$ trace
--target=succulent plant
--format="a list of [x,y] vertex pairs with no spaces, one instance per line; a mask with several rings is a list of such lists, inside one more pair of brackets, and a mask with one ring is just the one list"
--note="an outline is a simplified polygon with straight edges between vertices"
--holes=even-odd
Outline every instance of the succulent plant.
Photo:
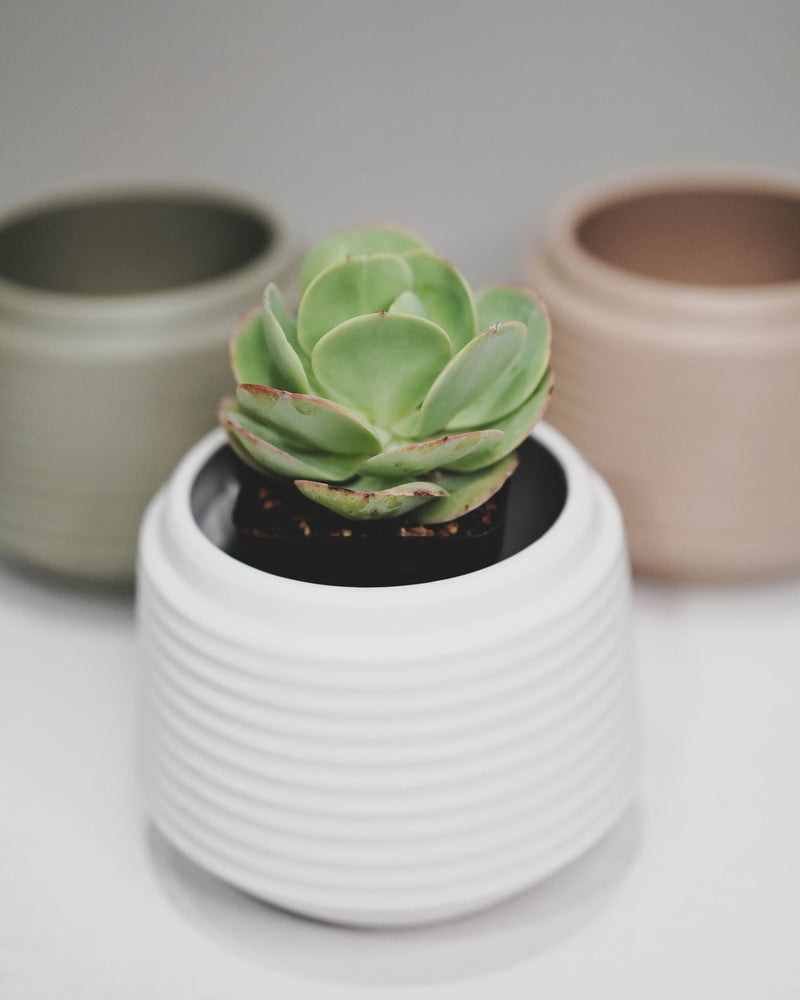
[[294,318],[274,284],[267,287],[261,307],[245,317],[231,340],[231,361],[237,385],[236,396],[220,403],[220,420],[235,451],[245,463],[269,476],[293,481],[305,496],[349,519],[387,518],[409,514],[420,523],[446,522],[464,514],[491,498],[517,466],[515,450],[542,415],[551,391],[549,322],[539,299],[524,289],[492,285],[474,298],[464,278],[415,234],[397,227],[373,226],[336,233],[314,246],[301,265],[299,308]]

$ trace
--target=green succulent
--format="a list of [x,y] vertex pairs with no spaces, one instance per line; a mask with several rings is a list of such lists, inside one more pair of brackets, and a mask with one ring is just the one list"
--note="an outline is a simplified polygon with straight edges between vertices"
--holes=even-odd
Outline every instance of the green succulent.
[[246,316],[231,340],[231,361],[237,385],[236,396],[220,403],[220,419],[239,458],[265,475],[293,481],[302,494],[349,519],[386,518],[409,514],[423,524],[456,519],[491,498],[517,466],[515,450],[542,415],[551,391],[549,322],[541,303],[528,290],[492,285],[474,298],[462,275],[413,233],[396,227],[374,226],[336,233],[314,246],[301,265],[299,308],[295,319],[274,284],[267,287],[261,308]]

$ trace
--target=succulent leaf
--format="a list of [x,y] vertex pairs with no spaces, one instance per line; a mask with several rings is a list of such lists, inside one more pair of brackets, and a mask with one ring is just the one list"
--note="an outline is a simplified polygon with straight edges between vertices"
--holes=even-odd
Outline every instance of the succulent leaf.
[[444,330],[428,320],[401,314],[378,313],[350,319],[331,330],[318,342],[312,354],[312,367],[319,381],[339,399],[366,416],[370,423],[389,429],[421,403],[437,375],[450,358],[451,344]]
[[446,490],[437,484],[426,482],[413,482],[378,490],[360,488],[358,481],[346,487],[332,486],[327,483],[296,479],[295,484],[304,496],[351,520],[364,520],[401,516],[435,498],[446,497]]
[[348,257],[376,254],[400,254],[413,249],[428,249],[427,243],[415,233],[402,227],[383,225],[377,225],[336,232],[330,235],[315,245],[305,258],[300,269],[300,289],[303,294],[313,280],[324,270]]
[[472,431],[471,432],[408,445],[378,454],[364,462],[359,471],[367,474],[394,477],[401,477],[422,475],[464,457],[489,443],[494,443],[502,439],[502,433],[496,430]]
[[250,417],[232,402],[222,408],[221,421],[229,437],[236,440],[237,452],[244,451],[254,466],[266,470],[276,476],[293,479],[298,478],[324,479],[335,482],[340,482],[351,478],[355,473],[363,456],[345,456],[299,449],[292,446],[284,437]]
[[517,467],[518,459],[512,453],[489,467],[470,474],[462,474],[443,472],[437,475],[436,482],[447,490],[447,496],[430,502],[418,513],[417,518],[423,524],[439,523],[455,519],[479,507],[498,491]]
[[528,436],[535,425],[542,417],[546,409],[552,390],[553,382],[549,369],[533,393],[516,411],[493,423],[493,427],[504,432],[504,439],[501,443],[487,446],[466,457],[448,465],[448,469],[462,472],[475,470],[497,461],[512,451]]
[[421,301],[428,317],[444,329],[450,337],[456,352],[474,337],[477,329],[475,308],[470,290],[464,278],[450,263],[433,253],[420,250],[412,250],[404,255],[413,272],[413,291]]
[[320,339],[334,327],[351,318],[387,310],[402,293],[410,289],[413,278],[410,268],[403,257],[383,254],[363,257],[353,257],[332,266],[319,274],[304,293],[298,310],[298,337],[303,349],[310,354]]
[[490,327],[471,340],[455,355],[436,379],[422,404],[415,436],[425,435],[445,427],[458,412],[493,386],[494,381],[503,375],[519,352],[526,338],[526,329],[521,322],[511,321]]
[[460,412],[448,425],[453,428],[471,427],[481,423],[489,423],[512,412],[526,400],[540,381],[548,365],[551,345],[550,326],[546,311],[536,296],[524,289],[508,286],[491,286],[478,295],[476,305],[479,323],[493,317],[493,321],[518,320],[526,325],[527,335],[521,350],[510,366],[480,398]]
[[[285,308],[281,310],[282,302],[278,302],[278,295],[276,287],[270,284],[265,292],[262,307],[263,332],[269,357],[274,365],[277,375],[284,387],[292,392],[307,393],[311,390],[307,375],[300,359],[273,307],[277,306],[279,312],[285,313]],[[287,321],[289,317],[285,315],[284,320],[291,329]]]
[[260,309],[255,309],[244,316],[230,339],[230,353],[231,365],[237,382],[244,382],[268,385],[276,385],[281,381],[275,366],[265,348],[263,323]]
[[411,511],[424,524],[452,519],[480,505],[500,487],[515,465],[514,450],[545,411],[552,385],[549,369],[550,331],[546,311],[537,298],[526,290],[508,286],[487,287],[475,300],[463,276],[413,232],[392,226],[371,226],[333,234],[313,248],[301,267],[302,296],[296,321],[275,285],[267,285],[261,310],[247,314],[231,340],[231,363],[238,383],[237,398],[222,401],[219,418],[238,457],[265,475],[293,479],[306,496],[348,518],[391,518]]
[[423,318],[429,318],[422,302],[418,296],[412,291],[407,291],[398,296],[389,308],[387,312],[417,316]]
[[314,450],[330,451],[336,454],[371,456],[381,451],[381,442],[375,432],[343,407],[322,398],[277,390],[266,386],[242,384],[237,389],[237,400],[245,412],[260,422]]
[[296,320],[292,315],[287,307],[280,289],[273,283],[269,283],[266,288],[261,305],[270,308],[275,316],[292,348],[299,356],[302,352],[298,342]]
[[218,420],[228,438],[229,444],[239,459],[246,465],[258,472],[266,474],[264,467],[254,459],[239,441],[238,437],[234,434],[229,425],[228,414],[231,407],[236,407],[236,400],[231,397],[221,399],[218,408]]

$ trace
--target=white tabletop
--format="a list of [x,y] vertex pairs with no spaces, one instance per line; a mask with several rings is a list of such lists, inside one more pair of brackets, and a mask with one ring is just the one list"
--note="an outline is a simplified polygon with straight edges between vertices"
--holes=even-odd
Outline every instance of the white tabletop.
[[[148,827],[137,790],[135,732],[136,659],[130,596],[79,590],[0,564],[0,996],[12,1000],[245,1000],[379,996],[427,998],[540,997],[549,1000],[791,1000],[800,996],[800,812],[796,780],[800,739],[800,577],[745,587],[713,589],[637,584],[635,599],[646,751],[639,800],[624,822],[590,855],[535,890],[482,916],[421,931],[366,933],[327,927],[282,914],[223,887],[178,858]],[[218,4],[165,0],[133,4],[8,0],[2,12],[0,209],[71,186],[130,179],[185,179],[239,188],[278,207],[310,240],[337,226],[384,218],[416,227],[476,283],[518,276],[519,260],[548,206],[572,188],[601,175],[643,165],[702,161],[797,170],[800,6],[790,0],[655,4],[632,0],[569,3],[459,0],[342,0],[332,3],[231,0]]]

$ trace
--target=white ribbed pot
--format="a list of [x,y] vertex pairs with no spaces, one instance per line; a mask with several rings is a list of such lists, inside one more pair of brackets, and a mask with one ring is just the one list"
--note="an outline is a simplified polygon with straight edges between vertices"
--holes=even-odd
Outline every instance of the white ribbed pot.
[[324,920],[369,926],[407,925],[465,914],[516,894],[579,856],[611,828],[631,798],[636,774],[636,715],[630,641],[629,569],[620,513],[607,487],[559,433],[541,424],[534,435],[541,461],[533,473],[534,490],[510,497],[524,518],[538,507],[551,510],[538,538],[483,570],[424,584],[379,588],[333,587],[289,579],[252,568],[226,554],[233,493],[221,470],[231,460],[221,432],[212,433],[191,450],[150,505],[141,530],[137,606],[143,662],[143,748],[146,795],[152,818],[166,837],[196,863],[243,890],[283,907]]
[[189,445],[215,424],[215,400],[231,386],[226,341],[240,313],[255,304],[268,280],[285,281],[291,277],[296,253],[282,220],[260,205],[229,194],[191,188],[144,186],[81,193],[25,207],[0,222],[0,507],[0,552],[50,570],[98,580],[123,581],[133,578],[137,528],[146,503]]
[[800,568],[800,181],[742,169],[665,172],[599,186],[571,198],[559,208],[529,270],[530,281],[546,300],[553,320],[553,362],[557,387],[547,418],[571,439],[608,481],[623,508],[634,567],[648,573],[673,579],[721,581],[752,578]]

